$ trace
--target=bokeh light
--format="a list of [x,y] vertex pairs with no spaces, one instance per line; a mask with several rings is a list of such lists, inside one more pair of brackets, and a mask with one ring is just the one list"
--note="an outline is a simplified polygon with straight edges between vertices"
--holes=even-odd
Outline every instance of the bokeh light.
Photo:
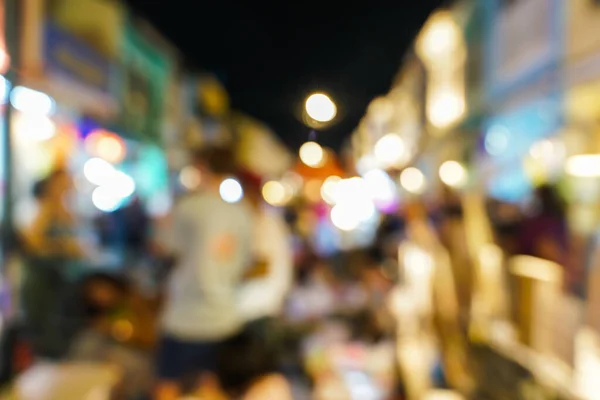
[[14,124],[14,128],[20,138],[25,138],[29,140],[42,142],[55,137],[57,129],[55,123],[48,117],[41,115],[30,115],[19,112],[15,115]]
[[241,185],[235,178],[229,178],[224,180],[221,184],[219,189],[220,195],[223,200],[228,203],[236,203],[240,201],[243,197],[243,190]]
[[98,139],[97,145],[96,152],[98,156],[112,163],[118,164],[118,163],[122,162],[126,155],[126,147],[122,139],[115,135],[106,135]]
[[389,133],[378,140],[374,148],[374,154],[377,161],[381,166],[385,168],[402,166],[407,160],[407,153],[404,141],[398,134],[393,133]]
[[446,58],[458,49],[462,41],[460,28],[455,21],[451,13],[446,11],[439,11],[432,15],[429,19],[417,41],[417,48],[419,55],[432,64]]
[[357,229],[361,224],[370,220],[376,215],[376,210],[372,200],[368,185],[362,177],[351,177],[353,178],[343,179],[336,183],[333,199],[336,202],[330,214],[332,223],[339,229],[343,231],[351,231]]
[[403,188],[409,192],[415,194],[420,194],[424,192],[426,184],[425,176],[423,174],[419,169],[413,167],[409,167],[404,170],[401,174],[400,178],[400,182]]
[[428,118],[432,125],[441,129],[448,128],[458,121],[464,114],[466,110],[466,105],[464,97],[457,89],[450,87],[443,87],[434,91],[430,99],[427,103],[427,110]]
[[323,166],[325,162],[325,152],[321,146],[318,143],[310,141],[303,144],[300,149],[299,154],[301,161],[306,165],[313,168],[318,168]]
[[331,176],[326,178],[321,187],[321,196],[326,203],[332,205],[336,204],[336,190],[337,186],[342,179],[337,176]]
[[95,185],[101,186],[106,184],[110,182],[115,175],[115,168],[108,162],[100,158],[91,158],[84,164],[83,171],[84,175],[89,182]]
[[465,185],[467,181],[467,172],[464,166],[456,161],[450,160],[445,162],[440,166],[439,171],[439,176],[443,183],[451,187],[457,188]]
[[395,183],[386,172],[381,170],[376,169],[368,172],[364,177],[364,181],[368,192],[374,204],[382,211],[387,212],[394,209],[398,202],[398,194]]
[[330,97],[322,93],[316,93],[309,96],[306,101],[305,105],[305,109],[309,117],[319,122],[328,122],[334,119],[337,114],[337,108],[335,104]]
[[190,190],[195,190],[200,186],[202,179],[200,170],[192,166],[188,166],[183,168],[180,172],[179,177],[179,182],[185,189]]
[[361,220],[350,206],[343,204],[338,204],[332,208],[330,215],[333,225],[337,228],[343,231],[351,231],[356,229],[360,224]]
[[96,129],[87,136],[85,140],[85,146],[86,150],[89,154],[103,159],[114,164],[119,164],[125,159],[127,152],[127,148],[123,139],[116,134],[102,129]]
[[281,182],[277,181],[268,181],[263,185],[262,192],[263,197],[268,204],[278,207],[286,205],[291,199],[293,195],[293,189],[287,185]]
[[110,182],[110,185],[121,198],[126,198],[130,196],[135,192],[136,186],[134,179],[130,176],[120,171],[115,171],[115,172]]
[[92,193],[92,201],[95,207],[104,212],[112,212],[118,209],[123,202],[123,198],[109,186],[98,186]]
[[581,155],[575,155],[568,158],[565,167],[566,172],[571,176],[583,178],[595,178],[600,177],[600,154],[585,154]]
[[15,109],[27,114],[42,116],[51,116],[55,111],[56,105],[54,99],[46,94],[23,86],[18,86],[13,89],[10,96],[10,100],[11,104]]

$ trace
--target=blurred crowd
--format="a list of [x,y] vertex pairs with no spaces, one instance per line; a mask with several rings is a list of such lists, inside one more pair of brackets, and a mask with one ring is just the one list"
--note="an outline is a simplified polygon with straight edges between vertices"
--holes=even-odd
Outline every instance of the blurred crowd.
[[[151,220],[139,199],[98,221],[97,230],[104,244],[120,236],[127,250],[124,265],[117,271],[86,267],[88,253],[77,237],[77,219],[63,200],[73,186],[68,172],[58,169],[35,185],[34,192],[39,205],[35,219],[19,235],[26,262],[21,288],[23,318],[12,329],[12,362],[19,372],[39,362],[86,362],[118,366],[120,379],[112,391],[114,399],[140,399],[175,400],[187,395],[203,399],[290,399],[294,398],[339,399],[371,399],[402,398],[415,382],[406,382],[405,365],[397,359],[398,342],[413,335],[398,308],[408,308],[420,315],[415,320],[425,320],[432,309],[434,330],[439,337],[466,342],[473,287],[473,274],[470,270],[462,199],[448,191],[442,204],[431,206],[419,201],[407,204],[398,213],[382,217],[373,246],[328,257],[318,255],[309,241],[300,239],[295,227],[280,211],[267,206],[261,195],[261,179],[237,168],[233,153],[229,148],[208,146],[193,154],[194,165],[203,180],[199,189],[182,197],[173,210],[166,238],[161,244],[150,239]],[[566,267],[567,285],[580,281],[566,254],[571,254],[562,201],[554,189],[543,185],[523,207],[489,201],[487,207],[498,243],[506,254],[525,254],[557,262]],[[473,386],[467,354],[446,359],[446,350],[438,354],[429,374],[436,387]],[[403,252],[411,251],[406,243],[414,243],[434,255],[441,248],[449,257],[447,276],[426,287],[410,274],[444,276],[444,264],[437,259],[435,271],[428,269],[426,259],[403,263]],[[240,175],[246,197],[239,203],[226,203],[219,194],[220,182],[233,174]],[[408,368],[419,368],[413,354],[409,359]],[[398,284],[409,289],[407,297],[398,293]]]

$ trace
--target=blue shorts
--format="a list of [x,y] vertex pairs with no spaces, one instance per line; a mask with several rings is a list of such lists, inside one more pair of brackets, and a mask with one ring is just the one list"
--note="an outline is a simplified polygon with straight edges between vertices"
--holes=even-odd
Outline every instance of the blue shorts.
[[167,336],[163,336],[160,341],[157,356],[157,371],[158,378],[162,380],[181,381],[197,375],[203,372],[215,372],[218,352],[221,342],[219,341],[185,341]]

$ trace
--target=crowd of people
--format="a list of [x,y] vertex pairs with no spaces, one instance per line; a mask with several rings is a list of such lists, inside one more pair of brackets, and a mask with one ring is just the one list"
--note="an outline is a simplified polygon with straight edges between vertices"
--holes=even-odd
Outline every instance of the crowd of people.
[[[459,318],[451,332],[464,330],[470,308],[471,276],[469,272],[461,200],[449,193],[443,206],[432,212],[419,202],[406,207],[404,214],[383,218],[373,247],[337,258],[318,257],[305,242],[300,252],[292,246],[293,228],[281,213],[266,206],[262,197],[260,177],[238,169],[231,149],[209,146],[192,154],[193,164],[203,180],[200,188],[182,197],[174,206],[167,242],[152,246],[148,234],[150,222],[139,199],[98,225],[100,236],[107,243],[114,239],[110,224],[119,223],[126,249],[122,271],[91,270],[85,267],[90,252],[77,240],[78,221],[64,200],[72,188],[71,176],[64,170],[56,170],[34,187],[39,206],[34,222],[20,233],[26,268],[21,286],[22,338],[37,360],[108,363],[119,366],[123,374],[112,395],[116,399],[136,399],[175,400],[190,396],[203,399],[293,399],[298,381],[318,393],[338,361],[323,359],[327,347],[338,348],[341,342],[383,347],[397,339],[397,320],[392,314],[389,299],[397,280],[400,243],[412,240],[425,247],[442,246],[448,251],[452,266],[461,265],[462,269],[453,271]],[[500,244],[508,254],[530,254],[568,265],[565,215],[558,196],[549,187],[542,187],[526,213],[517,212],[508,205],[490,202],[489,211]],[[244,201],[234,204],[223,201],[219,193],[220,182],[233,174],[239,177],[244,188]],[[132,265],[150,257],[161,262],[143,272],[155,280],[153,293],[144,292],[132,277]],[[386,361],[387,375],[371,386],[386,387],[388,395],[395,396],[400,385],[394,357]],[[332,334],[341,323],[345,334]]]

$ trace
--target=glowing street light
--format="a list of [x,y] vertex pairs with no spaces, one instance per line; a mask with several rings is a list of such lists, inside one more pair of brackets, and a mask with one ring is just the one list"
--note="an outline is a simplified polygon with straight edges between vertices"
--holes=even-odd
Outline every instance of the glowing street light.
[[321,122],[328,122],[333,120],[337,114],[337,107],[330,97],[322,93],[315,93],[308,97],[305,103],[305,110],[309,117],[316,121]]
[[325,162],[325,152],[321,146],[317,143],[312,141],[308,141],[302,145],[299,151],[299,155],[302,162],[306,165],[313,168],[318,168],[323,166]]

